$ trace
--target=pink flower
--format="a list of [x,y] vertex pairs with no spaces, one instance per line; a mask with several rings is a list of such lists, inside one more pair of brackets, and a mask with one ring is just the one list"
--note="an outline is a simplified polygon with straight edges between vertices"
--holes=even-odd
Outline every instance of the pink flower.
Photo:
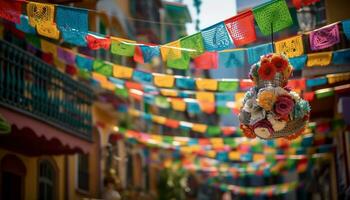
[[279,96],[278,96],[276,101],[275,104],[274,110],[276,114],[280,117],[283,117],[289,115],[291,111],[292,111],[294,106],[294,102],[290,95],[281,95]]

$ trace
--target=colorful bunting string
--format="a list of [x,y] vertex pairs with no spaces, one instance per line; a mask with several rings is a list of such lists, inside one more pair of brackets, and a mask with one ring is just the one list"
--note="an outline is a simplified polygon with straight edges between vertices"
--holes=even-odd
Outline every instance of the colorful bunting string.
[[[39,34],[51,38],[58,39],[60,31],[64,41],[74,45],[83,46],[88,45],[91,49],[110,48],[112,53],[125,56],[134,56],[136,61],[141,63],[148,62],[155,56],[162,54],[163,60],[168,62],[169,67],[180,69],[188,69],[188,65],[190,57],[196,58],[206,51],[216,51],[243,45],[248,44],[254,41],[256,37],[253,20],[255,18],[260,30],[263,34],[267,34],[284,29],[293,23],[287,6],[285,0],[274,0],[240,14],[205,29],[200,32],[180,39],[165,45],[149,45],[137,43],[134,41],[121,38],[111,37],[106,37],[96,33],[92,33],[88,34],[88,10],[51,4],[44,4],[33,2],[28,2],[26,6],[30,25],[36,27]],[[335,44],[340,41],[339,37],[338,22],[313,31],[309,33],[311,50],[316,50],[326,48]],[[301,35],[298,36],[276,42],[276,50],[285,53],[291,57],[302,55],[303,47]],[[248,63],[251,64],[258,60],[257,56],[270,52],[273,46],[266,44],[261,46],[253,48],[248,48]],[[12,3],[8,11],[4,12],[3,18],[9,18],[6,14],[11,12],[16,18],[15,23],[20,23],[20,13],[13,11],[14,2]],[[214,63],[208,66],[203,66],[203,69],[214,68],[218,65]],[[234,64],[230,64],[227,66],[241,66],[242,60]],[[295,3],[295,5],[309,5],[310,1],[301,3]],[[45,14],[45,19],[36,13],[37,11]],[[342,24],[346,34],[346,20]],[[202,65],[195,65],[200,68]],[[57,19],[55,24],[54,18]],[[65,20],[68,18],[73,20]]]

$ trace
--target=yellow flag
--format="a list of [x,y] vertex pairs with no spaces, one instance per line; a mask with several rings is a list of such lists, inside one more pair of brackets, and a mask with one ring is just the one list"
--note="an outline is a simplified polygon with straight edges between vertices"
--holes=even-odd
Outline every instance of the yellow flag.
[[319,52],[321,53],[316,53],[308,54],[307,66],[309,67],[316,66],[325,66],[330,64],[332,57],[332,52]]
[[213,79],[197,79],[196,82],[197,88],[200,90],[209,90],[213,91],[217,90],[217,84],[218,86],[217,80]]
[[107,77],[101,74],[94,72],[92,72],[92,78],[100,83],[105,82],[107,82]]
[[159,124],[165,124],[166,120],[166,118],[161,116],[155,115],[152,116],[152,121]]
[[114,91],[116,87],[112,82],[108,81],[103,81],[105,82],[100,83],[101,87],[108,90],[113,91]]
[[150,138],[159,143],[163,141],[163,137],[159,135],[152,134],[151,136],[150,134]]
[[192,130],[196,132],[203,133],[205,133],[207,129],[207,125],[203,124],[201,124],[193,123]]
[[254,162],[263,161],[265,160],[265,155],[263,154],[253,154],[253,160]]
[[338,82],[345,81],[349,80],[350,78],[350,73],[340,73],[338,74],[330,74],[326,76],[328,79],[328,83],[331,84]]
[[177,111],[184,111],[186,108],[186,102],[182,99],[172,99],[171,102],[172,108]]
[[164,96],[171,97],[176,97],[178,94],[176,90],[166,89],[160,89],[160,94]]
[[153,73],[154,83],[155,85],[159,87],[163,87],[168,88],[173,87],[175,78],[171,75],[167,75],[163,74]]
[[133,73],[133,69],[128,67],[118,65],[114,65],[113,68],[113,76],[117,78],[130,79],[132,77]]
[[196,92],[196,99],[201,102],[205,102],[214,103],[215,101],[215,97],[214,93],[210,92]]
[[42,39],[41,40],[40,38],[41,48],[43,52],[53,54],[51,55],[55,58],[57,58],[57,47],[58,49],[57,45],[46,40]]
[[55,13],[55,5],[53,4],[46,4],[33,2],[29,2],[27,5],[27,13],[29,21],[29,24],[34,27],[36,27],[38,34],[51,38],[55,39],[59,39],[59,33],[60,33],[54,21]]
[[290,38],[275,42],[275,45],[276,53],[284,54],[288,57],[290,58],[302,55],[303,53],[304,55],[304,49],[303,44],[302,35],[298,35]]
[[230,152],[229,152],[228,156],[230,160],[240,160],[240,153],[236,151],[232,151]]
[[210,141],[212,145],[217,144],[224,144],[223,139],[221,138],[210,138],[209,141]]
[[160,47],[160,51],[162,56],[163,61],[165,61],[169,58],[168,57],[172,59],[177,59],[181,57],[181,52],[180,41],[178,40],[164,45]]
[[208,151],[207,152],[207,156],[210,158],[215,158],[216,156],[216,152],[212,150]]

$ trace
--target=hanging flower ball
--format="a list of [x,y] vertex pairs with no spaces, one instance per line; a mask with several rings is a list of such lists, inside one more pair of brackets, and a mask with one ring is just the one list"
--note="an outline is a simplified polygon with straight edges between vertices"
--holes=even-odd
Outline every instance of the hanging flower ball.
[[290,64],[287,57],[279,54],[269,54],[261,57],[260,61],[252,66],[250,71],[249,76],[256,85],[248,91],[244,97],[243,104],[240,112],[239,119],[241,123],[240,127],[246,137],[251,138],[258,137],[264,139],[270,139],[284,137],[291,140],[296,138],[302,134],[308,122],[310,107],[308,102],[300,98],[299,94],[286,87],[288,79],[291,76],[293,67]]

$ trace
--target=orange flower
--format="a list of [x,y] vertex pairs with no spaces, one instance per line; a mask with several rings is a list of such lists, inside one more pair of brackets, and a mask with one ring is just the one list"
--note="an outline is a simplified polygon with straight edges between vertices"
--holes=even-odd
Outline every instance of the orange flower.
[[276,73],[276,68],[269,62],[263,62],[265,63],[261,63],[261,65],[258,70],[259,77],[263,80],[272,80],[274,77]]
[[273,56],[271,60],[271,62],[275,67],[277,72],[281,72],[282,71],[287,67],[288,67],[288,61],[283,58],[282,56],[278,55],[277,56]]
[[240,127],[244,134],[247,138],[255,138],[256,136],[250,127],[243,124],[240,124]]

